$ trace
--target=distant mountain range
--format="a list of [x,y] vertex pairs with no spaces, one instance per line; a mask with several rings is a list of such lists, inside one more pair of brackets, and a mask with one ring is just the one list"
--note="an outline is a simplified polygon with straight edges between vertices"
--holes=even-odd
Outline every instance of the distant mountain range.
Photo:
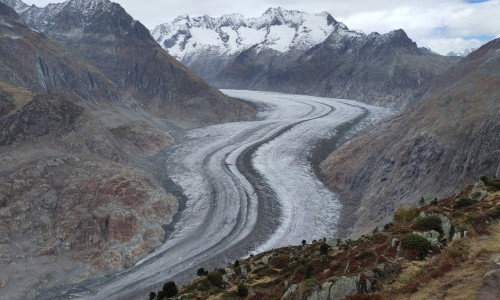
[[425,85],[458,61],[459,58],[440,56],[427,49],[418,47],[401,29],[382,35],[375,33],[367,35],[361,32],[349,30],[347,26],[337,21],[329,14],[325,12],[315,15],[278,8],[270,8],[259,18],[245,18],[239,14],[227,15],[217,18],[180,16],[172,22],[157,26],[152,32],[156,40],[172,55],[215,86],[227,88],[268,90],[344,98],[360,100],[368,103],[401,108],[415,100]]

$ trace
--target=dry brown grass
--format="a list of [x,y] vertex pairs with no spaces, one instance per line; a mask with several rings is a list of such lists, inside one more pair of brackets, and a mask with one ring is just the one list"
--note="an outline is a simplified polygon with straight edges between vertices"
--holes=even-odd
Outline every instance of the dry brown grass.
[[0,89],[5,91],[8,93],[12,94],[16,102],[16,109],[15,109],[8,114],[11,115],[18,111],[22,108],[32,100],[34,96],[34,93],[24,88],[20,87],[15,87],[8,84],[4,82],[0,82]]
[[[491,226],[492,235],[464,239],[462,242],[468,245],[467,257],[460,263],[456,260],[454,267],[451,271],[445,272],[440,276],[423,284],[421,288],[414,294],[397,295],[396,299],[411,299],[415,300],[440,299],[472,299],[476,298],[483,284],[483,275],[490,270],[492,262],[490,260],[493,253],[500,253],[500,223]],[[412,272],[408,275],[409,271],[404,270],[396,283],[402,286],[402,283],[417,279],[418,275],[414,275],[411,279]],[[423,272],[436,262],[427,262],[428,266],[420,266]],[[444,252],[442,256],[448,256],[451,252]],[[414,272],[414,268],[409,270]],[[445,259],[446,257],[440,258]]]

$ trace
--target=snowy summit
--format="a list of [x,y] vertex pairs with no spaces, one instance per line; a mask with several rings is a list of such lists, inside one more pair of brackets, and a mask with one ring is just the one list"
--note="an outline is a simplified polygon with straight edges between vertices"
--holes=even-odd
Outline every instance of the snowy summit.
[[246,18],[239,14],[225,15],[219,18],[213,18],[208,16],[190,17],[186,15],[180,16],[170,23],[166,23],[158,26],[152,32],[154,38],[172,55],[182,61],[184,57],[209,50],[218,52],[219,55],[234,55],[255,46],[260,49],[270,49],[284,53],[293,50],[305,51],[313,46],[322,42],[334,31],[349,31],[345,25],[336,21],[331,15],[325,12],[313,15],[298,11],[275,8],[269,8],[260,18]]

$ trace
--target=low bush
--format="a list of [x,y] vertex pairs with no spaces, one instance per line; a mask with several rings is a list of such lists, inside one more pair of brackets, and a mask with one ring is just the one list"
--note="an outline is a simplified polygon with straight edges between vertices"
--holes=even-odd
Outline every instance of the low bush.
[[411,234],[406,236],[401,239],[401,247],[405,250],[409,250],[418,252],[417,253],[419,258],[422,259],[426,256],[431,248],[431,243],[425,238],[417,234]]
[[248,296],[248,288],[247,286],[243,284],[239,284],[237,288],[237,295],[240,297],[244,297]]
[[324,243],[322,245],[321,243],[320,249],[319,247],[320,252],[322,255],[326,255],[328,253],[330,246],[328,244]]
[[456,200],[453,207],[456,209],[467,207],[468,207],[476,203],[476,201],[469,198],[461,198],[457,200]]
[[500,206],[497,206],[491,210],[488,214],[490,218],[496,219],[500,218]]
[[485,185],[485,186],[491,190],[495,191],[496,190],[500,190],[500,179],[493,177],[494,178],[490,178],[486,176],[481,176],[480,179]]
[[210,283],[215,287],[220,288],[222,288],[224,283],[223,280],[222,274],[218,271],[216,271],[209,274],[208,274],[207,278]]
[[199,268],[197,271],[197,275],[201,277],[202,276],[206,276],[208,274],[208,270],[207,272],[204,268]]
[[384,225],[384,230],[386,230],[386,231],[390,229],[392,227],[393,227],[394,224],[391,222]]
[[197,285],[197,289],[200,291],[206,291],[210,290],[211,286],[211,283],[207,280],[209,279],[204,278],[203,279],[199,281]]
[[165,297],[169,297],[168,298],[176,296],[178,293],[178,289],[175,283],[176,282],[170,281],[165,283],[162,290]]
[[436,232],[442,233],[442,223],[441,219],[437,216],[425,216],[427,217],[422,217],[417,219],[413,227],[415,229],[424,231],[433,230],[438,231]]

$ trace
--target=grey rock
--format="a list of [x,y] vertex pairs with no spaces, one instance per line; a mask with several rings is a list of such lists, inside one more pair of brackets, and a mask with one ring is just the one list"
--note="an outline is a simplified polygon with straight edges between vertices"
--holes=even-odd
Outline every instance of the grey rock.
[[441,221],[441,227],[443,234],[446,239],[447,240],[451,239],[450,238],[452,226],[451,221],[446,216],[440,215],[439,216],[439,217]]
[[440,233],[434,230],[430,230],[432,231],[418,232],[412,232],[425,238],[430,242],[432,247],[436,247],[440,245],[439,241]]
[[481,180],[477,182],[476,182],[473,188],[469,194],[469,198],[473,199],[471,200],[482,201],[488,194],[485,184]]
[[286,290],[281,299],[287,299],[293,294],[297,291],[298,287],[298,284],[294,284],[292,285]]

